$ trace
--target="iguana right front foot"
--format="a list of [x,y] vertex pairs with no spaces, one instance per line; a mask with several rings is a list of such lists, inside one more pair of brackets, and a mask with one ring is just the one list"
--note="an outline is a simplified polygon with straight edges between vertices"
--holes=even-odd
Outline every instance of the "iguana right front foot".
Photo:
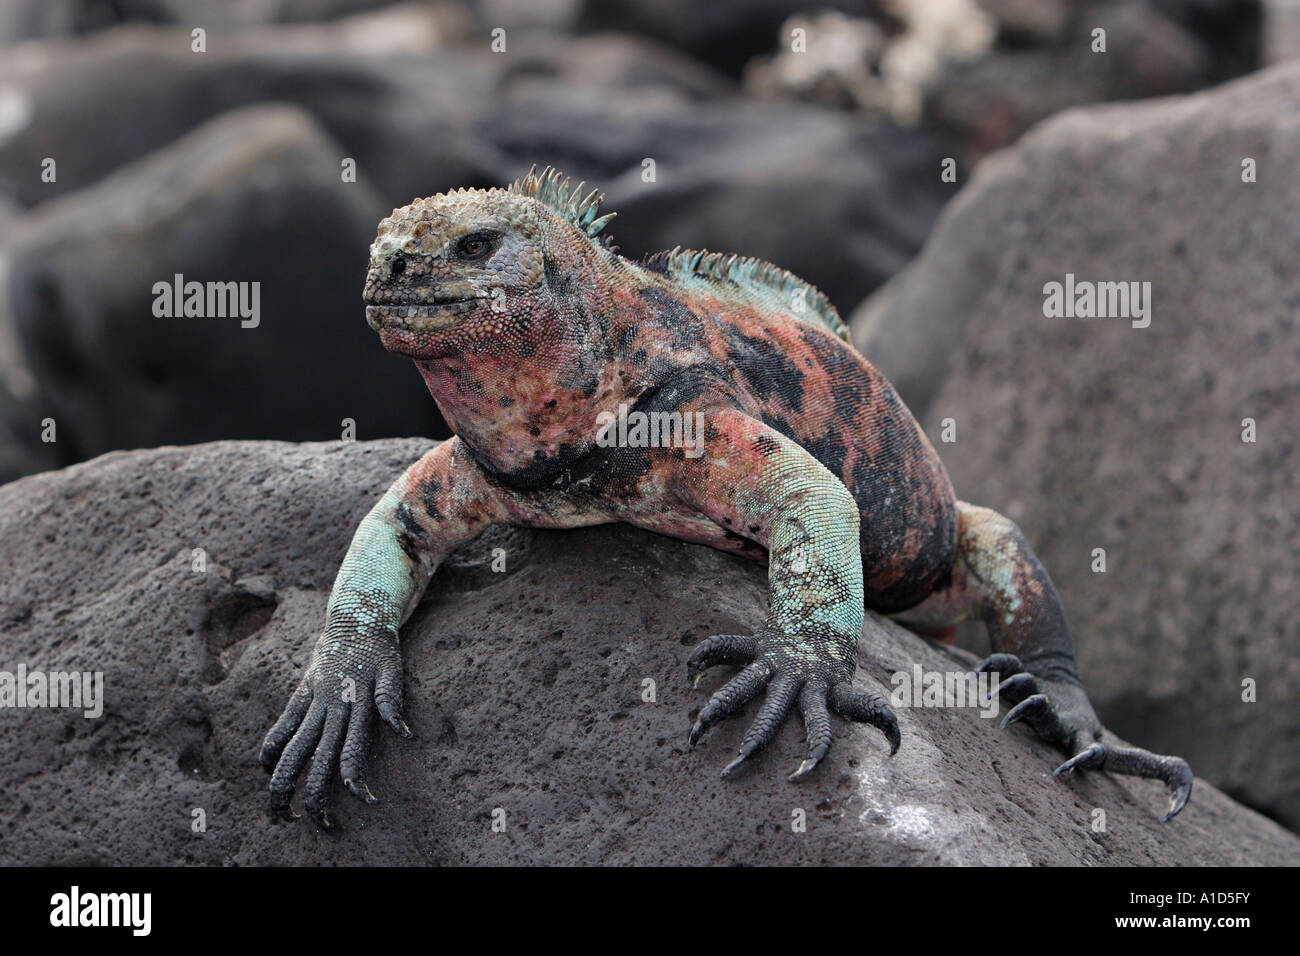
[[347,788],[366,804],[378,802],[364,780],[372,715],[376,712],[402,738],[412,735],[402,716],[402,672],[396,632],[350,624],[331,627],[322,635],[298,687],[278,721],[268,733],[260,753],[260,763],[270,774],[271,809],[284,820],[297,819],[290,806],[295,782],[310,757],[311,766],[306,778],[304,806],[311,819],[326,833],[337,828],[326,812],[327,796],[336,765]]
[[295,781],[310,758],[303,799],[306,812],[323,831],[336,829],[325,807],[336,767],[346,787],[365,804],[378,802],[366,783],[365,774],[371,720],[375,713],[403,738],[412,736],[402,715],[402,671],[397,631],[417,604],[435,568],[459,545],[473,538],[496,520],[506,519],[496,503],[496,493],[455,437],[437,446],[408,468],[393,484],[360,523],[337,577],[326,612],[326,625],[298,687],[262,745],[260,761],[270,774],[271,808],[284,819],[295,819],[290,805]]

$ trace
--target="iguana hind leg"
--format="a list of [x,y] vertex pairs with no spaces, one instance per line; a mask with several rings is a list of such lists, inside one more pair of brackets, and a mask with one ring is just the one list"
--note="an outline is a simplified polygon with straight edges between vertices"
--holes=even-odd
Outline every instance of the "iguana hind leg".
[[1082,767],[1163,780],[1171,791],[1171,805],[1163,820],[1171,819],[1187,803],[1194,775],[1182,758],[1154,754],[1140,748],[1119,747],[1101,742],[1102,728],[1078,676],[1072,638],[1060,599],[1050,578],[1014,522],[992,510],[959,501],[960,526],[958,552],[950,583],[913,609],[894,616],[899,622],[933,628],[975,618],[986,623],[994,653],[978,665],[977,672],[993,672],[1005,678],[997,693],[1014,705],[1002,720],[1002,727],[1024,719],[1046,740],[1064,749],[1071,757],[1055,771],[1060,775]]

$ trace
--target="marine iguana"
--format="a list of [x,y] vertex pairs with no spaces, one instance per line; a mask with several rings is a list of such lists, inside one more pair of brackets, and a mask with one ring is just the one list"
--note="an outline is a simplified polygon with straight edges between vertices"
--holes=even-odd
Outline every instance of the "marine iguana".
[[[846,327],[824,295],[783,269],[752,258],[679,249],[631,262],[607,239],[600,196],[547,167],[500,189],[461,189],[414,201],[380,222],[365,280],[366,320],[389,352],[411,357],[455,435],[409,466],[362,521],[334,584],[321,634],[302,680],[260,751],[275,811],[288,819],[295,780],[307,764],[304,808],[322,830],[334,829],[325,802],[336,766],[351,793],[373,804],[364,774],[373,712],[404,737],[399,632],[442,560],[494,522],[558,529],[621,522],[768,562],[771,606],[757,634],[711,636],[688,655],[689,674],[723,663],[742,667],[703,707],[688,736],[692,747],[710,726],[764,696],[726,775],[767,744],[796,705],[806,728],[807,751],[791,780],[808,775],[833,742],[830,713],[878,727],[896,752],[901,739],[896,718],[885,698],[852,685],[865,606],[920,629],[976,619],[986,624],[994,652],[976,668],[1007,676],[997,690],[1013,704],[1002,725],[1024,720],[1069,756],[1056,773],[1088,768],[1161,779],[1172,791],[1166,821],[1186,805],[1194,777],[1183,759],[1102,743],[1102,728],[1078,677],[1070,630],[1054,585],[1014,522],[993,511],[958,500],[934,448],[890,384],[850,343]],[[654,421],[684,414],[705,427],[693,441],[608,442],[608,420],[638,412]]]

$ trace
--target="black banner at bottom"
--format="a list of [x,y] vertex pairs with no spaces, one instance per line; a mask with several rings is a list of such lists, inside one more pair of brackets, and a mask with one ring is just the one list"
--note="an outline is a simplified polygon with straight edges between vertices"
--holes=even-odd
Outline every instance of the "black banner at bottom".
[[[997,938],[1090,940],[1137,934],[1145,939],[1166,934],[1182,943],[1190,933],[1227,946],[1254,930],[1283,931],[1294,921],[1294,870],[1160,869],[710,869],[410,869],[360,868],[34,868],[1,870],[0,913],[9,944],[35,937],[77,936],[77,941],[156,939],[214,944],[269,941],[283,935],[341,945],[448,924],[468,932],[478,926],[496,946],[513,930],[536,942],[583,936],[582,948],[663,933],[665,945],[687,924],[693,941],[752,935],[781,920],[800,933],[821,933],[859,915],[873,947],[897,933],[901,942],[922,943],[927,933],[967,932],[989,941]],[[586,932],[607,920],[617,929],[600,944]]]

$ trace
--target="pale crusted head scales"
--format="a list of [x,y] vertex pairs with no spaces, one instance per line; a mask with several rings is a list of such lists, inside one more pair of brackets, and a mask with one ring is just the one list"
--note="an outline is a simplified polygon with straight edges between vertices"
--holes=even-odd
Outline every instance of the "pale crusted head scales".
[[503,226],[522,226],[535,217],[533,208],[510,198],[505,190],[464,188],[413,200],[410,204],[396,209],[379,223],[376,238],[370,248],[371,259],[379,259],[396,252],[412,255],[436,256],[450,242],[489,219]]
[[[498,225],[528,233],[539,224],[535,203],[539,204],[560,217],[589,239],[598,236],[614,217],[613,213],[601,215],[600,204],[605,196],[594,189],[583,195],[584,182],[573,186],[572,180],[550,166],[538,173],[535,165],[527,175],[517,180],[506,189],[455,189],[426,198],[416,198],[406,206],[396,209],[379,224],[377,235],[370,248],[371,259],[379,260],[398,252],[410,255],[436,255],[448,244],[490,218]],[[600,237],[607,246],[609,237]]]

